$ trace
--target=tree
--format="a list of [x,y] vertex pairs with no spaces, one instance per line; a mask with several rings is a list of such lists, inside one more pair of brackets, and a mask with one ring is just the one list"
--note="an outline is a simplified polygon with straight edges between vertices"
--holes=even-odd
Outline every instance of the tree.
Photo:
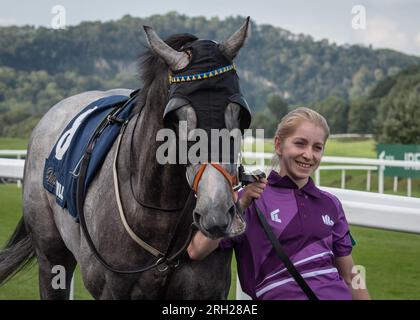
[[288,113],[288,107],[287,102],[283,100],[280,96],[276,94],[271,94],[267,102],[266,106],[263,112],[259,112],[255,114],[252,122],[251,129],[265,129],[264,134],[266,138],[270,138],[274,137],[278,124],[283,117]]
[[350,133],[369,134],[374,132],[374,127],[377,115],[377,104],[379,104],[379,99],[366,100],[368,99],[358,99],[350,102],[349,108],[348,119],[348,132]]
[[349,108],[347,102],[343,99],[339,97],[335,96],[330,96],[323,100],[312,105],[311,108],[323,115],[327,121],[329,125],[331,133],[346,133],[348,125],[348,110]]
[[266,107],[270,112],[272,116],[276,117],[279,122],[288,112],[288,105],[286,101],[280,96],[276,94],[271,94],[267,102]]
[[420,128],[419,124],[420,114],[420,84],[415,87],[406,95],[402,95],[390,102],[386,101],[385,103],[389,103],[389,107],[387,109],[387,115],[384,121],[378,125],[378,134],[377,139],[379,143],[414,144],[420,144]]

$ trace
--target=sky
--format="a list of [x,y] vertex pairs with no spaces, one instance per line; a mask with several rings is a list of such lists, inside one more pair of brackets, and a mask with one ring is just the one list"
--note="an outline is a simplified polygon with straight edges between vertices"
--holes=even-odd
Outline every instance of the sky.
[[191,0],[117,0],[102,1],[94,0],[0,0],[0,26],[19,25],[31,25],[51,27],[57,20],[57,12],[52,9],[58,5],[65,9],[65,25],[74,25],[84,21],[90,21],[99,20],[103,21],[116,20],[127,14],[138,17],[147,17],[154,14],[164,14],[172,10],[190,16],[204,16],[208,18],[216,16],[222,19],[228,16],[250,16],[253,22],[259,24],[269,24],[286,29],[296,34],[301,33],[310,35],[316,40],[327,39],[338,44],[358,44],[371,45],[375,48],[390,48],[406,53],[420,56],[420,0],[320,0],[316,1],[304,0],[252,0],[213,0],[209,1]]

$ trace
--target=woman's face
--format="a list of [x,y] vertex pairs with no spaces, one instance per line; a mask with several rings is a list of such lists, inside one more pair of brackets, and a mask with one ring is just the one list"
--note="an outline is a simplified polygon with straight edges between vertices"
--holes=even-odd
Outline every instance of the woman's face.
[[280,160],[280,176],[288,175],[301,189],[307,182],[309,177],[318,167],[322,157],[324,149],[325,137],[326,134],[322,128],[308,121],[304,121],[298,126],[293,134],[282,141],[279,137],[275,137],[275,146],[276,152],[279,156]]

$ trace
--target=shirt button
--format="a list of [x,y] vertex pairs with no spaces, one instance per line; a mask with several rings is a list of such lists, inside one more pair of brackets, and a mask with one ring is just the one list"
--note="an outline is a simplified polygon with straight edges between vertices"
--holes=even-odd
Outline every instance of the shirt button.
[[304,199],[308,199],[308,196],[307,195],[303,196],[306,198]]

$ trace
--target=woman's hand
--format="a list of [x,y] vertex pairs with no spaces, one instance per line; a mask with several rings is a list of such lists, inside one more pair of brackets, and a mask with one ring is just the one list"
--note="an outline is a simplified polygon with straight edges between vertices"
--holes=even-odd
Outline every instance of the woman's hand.
[[201,260],[203,259],[218,247],[221,238],[214,240],[207,238],[201,231],[197,231],[193,237],[187,249],[188,254],[191,260]]
[[241,205],[242,210],[245,210],[250,204],[254,199],[259,199],[265,188],[267,184],[267,179],[265,178],[261,178],[258,182],[254,182],[245,186],[244,191],[245,189],[244,193],[239,201],[240,207]]

